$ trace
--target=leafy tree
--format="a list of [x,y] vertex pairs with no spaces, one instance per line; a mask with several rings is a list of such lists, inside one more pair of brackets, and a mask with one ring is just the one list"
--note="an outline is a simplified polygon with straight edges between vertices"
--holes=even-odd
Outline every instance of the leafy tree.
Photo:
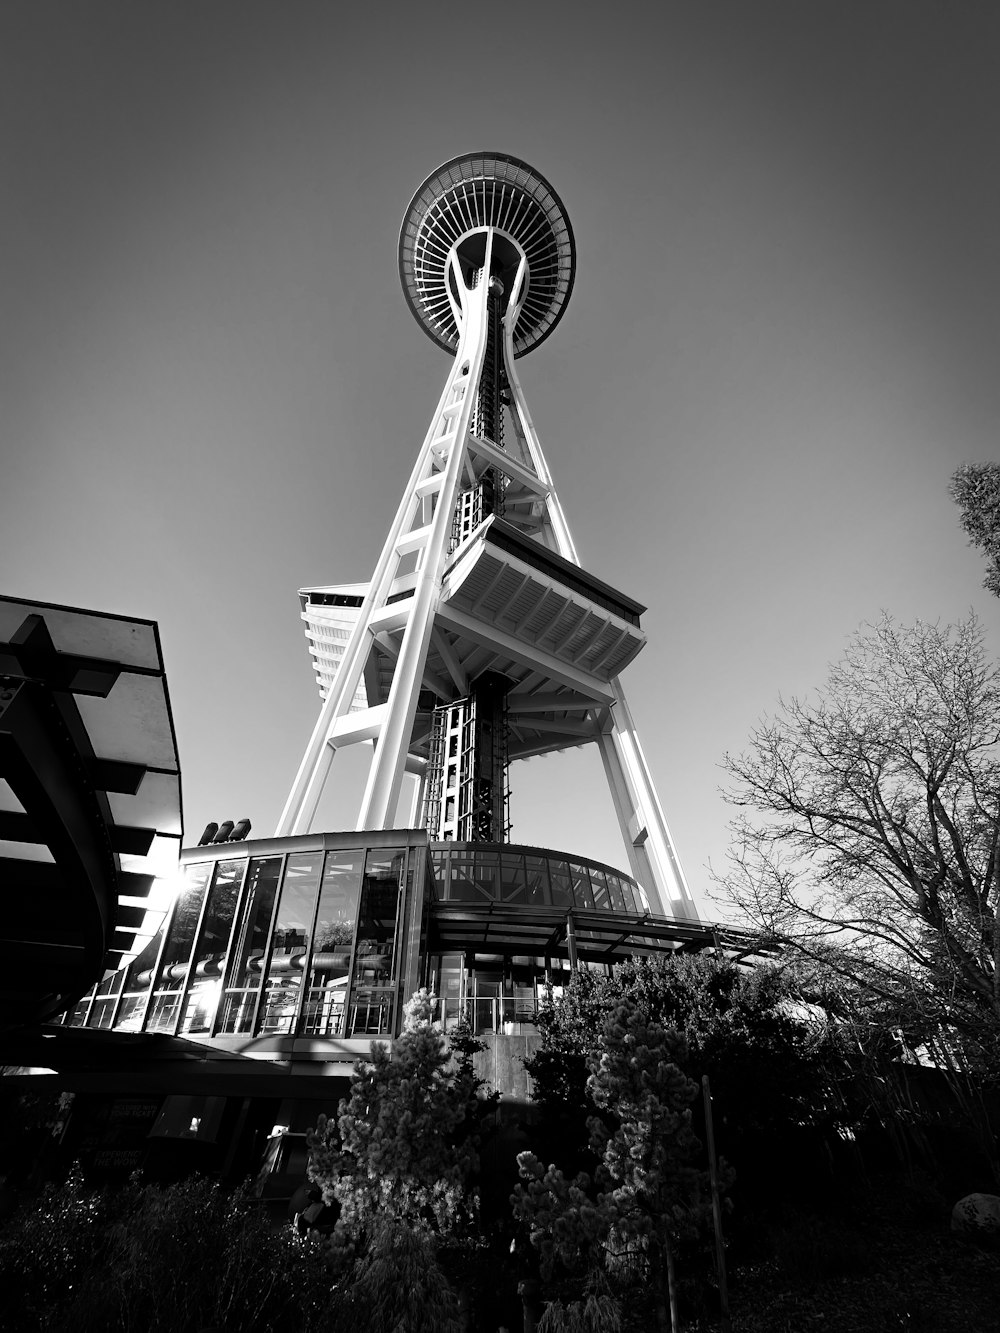
[[525,1062],[533,1081],[533,1095],[564,1140],[579,1142],[579,1128],[595,1109],[587,1093],[587,1058],[598,1046],[607,1015],[618,1005],[626,1002],[685,1038],[684,1072],[697,1081],[706,1073],[711,1080],[720,1150],[743,1171],[760,1157],[761,1139],[784,1135],[790,1126],[824,1125],[845,1115],[840,1087],[847,1073],[838,1029],[827,1021],[823,1009],[804,1001],[805,996],[825,1004],[828,998],[817,977],[804,977],[783,962],[746,968],[709,950],[695,955],[662,955],[625,961],[609,977],[583,970],[576,972],[561,999],[544,1007],[540,1016],[541,1050]]
[[309,1177],[321,1187],[324,1201],[341,1206],[331,1245],[343,1275],[343,1285],[372,1333],[458,1333],[461,1299],[451,1288],[438,1261],[441,1243],[459,1246],[475,1233],[479,1199],[469,1180],[478,1166],[477,1142],[481,1118],[496,1099],[482,1096],[482,1082],[473,1071],[473,1055],[481,1046],[467,1030],[458,1029],[449,1042],[432,1023],[437,999],[425,989],[416,992],[404,1009],[403,1032],[391,1048],[373,1041],[369,1058],[356,1064],[349,1096],[340,1102],[336,1119],[322,1116],[309,1137]]
[[349,1295],[361,1323],[371,1333],[459,1333],[461,1326],[458,1299],[439,1268],[433,1238],[426,1230],[413,1228],[396,1215],[373,1219],[371,1243],[355,1269]]
[[623,1326],[621,1304],[614,1295],[602,1270],[594,1270],[588,1277],[583,1290],[583,1299],[565,1304],[557,1299],[547,1303],[537,1326],[537,1333],[621,1333]]
[[677,1327],[674,1242],[697,1222],[703,1211],[704,1174],[689,1163],[699,1144],[692,1131],[690,1106],[698,1087],[678,1067],[686,1055],[683,1038],[652,1021],[633,1005],[621,1004],[608,1016],[599,1050],[589,1058],[588,1091],[600,1113],[589,1120],[592,1151],[600,1158],[595,1176],[596,1198],[585,1172],[570,1181],[556,1166],[545,1167],[533,1153],[521,1153],[518,1159],[522,1180],[512,1199],[516,1216],[530,1227],[532,1244],[540,1251],[542,1276],[550,1279],[558,1262],[569,1268],[581,1266],[645,1272],[654,1290],[659,1328]]
[[903,628],[886,616],[856,634],[842,660],[831,669],[824,693],[813,702],[793,699],[755,730],[744,754],[724,761],[733,783],[727,797],[738,808],[731,870],[719,882],[764,934],[831,968],[894,1017],[914,1044],[941,1027],[962,1035],[967,1054],[983,1068],[995,1067],[1000,999],[1000,748],[1000,676],[987,657],[976,619],[945,628],[920,622]]
[[987,560],[987,573],[982,586],[1000,598],[1000,464],[990,463],[983,465],[964,464],[954,473],[949,486],[950,494],[961,510],[961,523],[971,542],[983,552]]
[[309,1178],[321,1187],[325,1203],[340,1203],[339,1236],[358,1235],[372,1218],[390,1218],[443,1235],[468,1222],[475,1208],[466,1186],[478,1162],[474,1132],[478,1122],[477,1081],[471,1067],[471,1054],[455,1059],[443,1034],[432,1025],[435,997],[423,988],[405,1005],[403,1031],[391,1050],[383,1043],[372,1042],[370,1058],[355,1065],[349,1096],[340,1103],[336,1120],[322,1116],[309,1137]]

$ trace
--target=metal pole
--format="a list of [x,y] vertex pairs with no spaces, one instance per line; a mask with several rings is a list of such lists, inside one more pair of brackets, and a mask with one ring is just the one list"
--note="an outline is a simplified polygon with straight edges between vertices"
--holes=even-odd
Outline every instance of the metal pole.
[[720,1297],[721,1322],[723,1333],[730,1333],[731,1327],[729,1308],[718,1176],[709,1076],[707,1074],[702,1076],[702,1086],[704,1102],[707,1144],[709,1162],[716,1255],[716,1263]]
[[566,915],[566,940],[569,959],[571,969],[576,970],[578,963],[576,944],[575,926],[572,911],[568,911]]

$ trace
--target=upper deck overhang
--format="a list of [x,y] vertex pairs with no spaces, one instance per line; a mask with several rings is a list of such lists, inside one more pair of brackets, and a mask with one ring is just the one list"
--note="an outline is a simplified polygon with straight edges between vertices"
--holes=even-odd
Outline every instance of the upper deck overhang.
[[604,686],[634,659],[646,641],[639,622],[645,607],[523,534],[499,518],[490,517],[458,548],[444,575],[442,617],[460,627],[476,620],[487,634],[492,630],[505,645],[519,644],[526,658],[549,657]]
[[[409,751],[416,765],[426,755],[432,707],[468,695],[470,682],[487,670],[508,678],[509,758],[514,759],[562,750],[594,739],[605,722],[614,697],[611,680],[633,660],[646,641],[639,620],[646,607],[492,515],[453,553],[444,574]],[[346,743],[377,724],[375,709],[387,704],[415,578],[412,574],[397,579],[388,603],[376,617],[362,682],[370,716],[343,719],[339,743]],[[354,584],[301,591],[303,611],[322,693],[338,664],[322,637],[324,622],[350,624],[367,588]]]

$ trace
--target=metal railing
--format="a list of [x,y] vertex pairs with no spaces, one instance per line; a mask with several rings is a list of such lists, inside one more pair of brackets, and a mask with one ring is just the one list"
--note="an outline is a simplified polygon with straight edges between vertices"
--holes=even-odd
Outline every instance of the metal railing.
[[463,1018],[468,1022],[473,1033],[502,1032],[514,1025],[536,1023],[538,1007],[537,997],[533,989],[527,988],[502,997],[471,997],[459,1003],[442,998],[439,1003],[439,1012],[443,1031],[448,1032]]

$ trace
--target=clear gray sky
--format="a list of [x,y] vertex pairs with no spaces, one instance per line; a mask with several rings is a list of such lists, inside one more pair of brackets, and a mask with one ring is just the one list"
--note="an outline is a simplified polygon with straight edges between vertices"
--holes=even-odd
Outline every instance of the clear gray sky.
[[[560,328],[520,365],[526,394],[586,567],[647,605],[648,646],[623,678],[673,835],[696,897],[727,848],[719,762],[781,694],[808,693],[858,624],[886,608],[901,618],[954,619],[977,607],[998,650],[1000,605],[980,590],[981,560],[965,543],[946,485],[958,463],[999,458],[1000,7],[986,2],[716,2],[367,5],[240,0],[7,0],[0,11],[0,566],[6,593],[158,619],[182,758],[188,837],[210,819],[251,817],[256,834],[271,833],[319,706],[295,599],[298,586],[368,578],[448,366],[414,322],[399,291],[394,246],[410,194],[443,159],[484,148],[522,156],[549,178],[567,206],[578,240],[577,286]],[[585,749],[512,769],[514,837],[627,865],[596,754]],[[353,824],[343,772],[323,809],[326,828]]]

